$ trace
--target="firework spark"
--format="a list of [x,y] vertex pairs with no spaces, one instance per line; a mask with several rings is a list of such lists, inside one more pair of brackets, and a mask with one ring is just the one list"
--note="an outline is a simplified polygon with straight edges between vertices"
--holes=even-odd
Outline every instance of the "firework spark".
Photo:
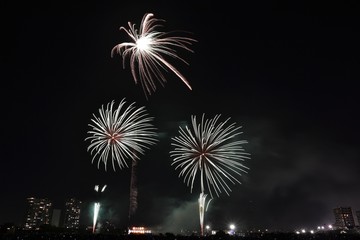
[[[101,206],[100,202],[95,202],[94,205],[93,223],[93,233],[95,233],[96,229],[97,221],[98,223],[98,218],[100,210],[100,206]],[[95,185],[94,189],[98,194],[99,192],[99,185]],[[100,193],[104,192],[104,191],[107,186],[108,185],[104,185],[100,192]]]
[[92,232],[95,233],[97,223],[99,211],[100,211],[100,204],[101,203],[98,202],[94,203],[94,208],[93,223],[93,227]]
[[200,174],[199,178],[201,189],[199,200],[199,205],[201,232],[203,235],[203,223],[205,207],[205,201],[207,194],[204,193],[207,189],[213,199],[215,193],[218,197],[223,190],[228,196],[231,191],[230,184],[242,183],[236,178],[247,172],[249,168],[242,164],[245,160],[250,158],[248,153],[244,152],[243,144],[248,142],[245,140],[238,140],[235,138],[243,132],[238,131],[241,127],[236,127],[234,123],[228,125],[230,118],[218,124],[219,119],[221,115],[217,115],[212,119],[205,119],[204,113],[200,123],[197,123],[196,116],[191,116],[192,124],[192,128],[187,127],[185,128],[179,127],[179,136],[173,137],[171,145],[175,147],[174,150],[170,151],[170,155],[173,159],[171,164],[176,166],[174,170],[181,169],[178,177],[184,177],[184,181],[191,189],[192,193],[196,176]]
[[103,162],[105,166],[105,171],[107,168],[107,163],[108,159],[111,159],[114,172],[115,170],[116,162],[121,170],[122,169],[128,166],[127,159],[137,160],[139,159],[138,154],[144,154],[145,149],[148,149],[150,145],[153,145],[157,142],[155,130],[151,122],[154,119],[148,115],[145,109],[145,107],[135,108],[135,103],[131,103],[128,107],[125,107],[126,102],[124,97],[116,109],[114,107],[114,101],[108,103],[105,109],[103,105],[99,110],[99,116],[93,114],[92,123],[88,125],[93,129],[87,132],[91,135],[84,140],[90,140],[90,144],[88,147],[88,151],[93,155],[92,164],[97,158],[98,162],[98,168],[100,167],[100,163]]
[[189,89],[192,89],[188,81],[176,68],[164,58],[168,57],[179,60],[188,65],[188,64],[184,59],[179,56],[174,48],[184,49],[190,52],[194,52],[190,49],[190,45],[197,40],[188,37],[174,36],[170,36],[169,33],[157,31],[157,28],[161,26],[160,22],[164,22],[163,20],[154,18],[153,13],[146,13],[143,18],[139,29],[135,29],[135,24],[128,22],[129,30],[124,27],[120,27],[120,30],[124,30],[133,42],[124,42],[116,45],[111,52],[111,58],[117,53],[121,55],[123,59],[123,68],[125,68],[125,60],[128,56],[130,59],[130,67],[133,78],[136,84],[140,81],[146,97],[156,90],[155,80],[158,80],[163,87],[166,82],[166,79],[162,71],[169,69],[184,82]]

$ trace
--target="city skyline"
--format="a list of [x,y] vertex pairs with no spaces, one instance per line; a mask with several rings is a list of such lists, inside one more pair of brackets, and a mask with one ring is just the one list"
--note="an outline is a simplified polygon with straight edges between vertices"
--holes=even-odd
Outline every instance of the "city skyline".
[[[89,229],[93,227],[93,217],[90,213],[92,212],[94,201],[96,202],[102,204],[98,196],[93,200],[84,204],[81,200],[74,198],[70,198],[66,199],[62,207],[58,207],[56,208],[52,206],[52,200],[47,198],[42,198],[30,197],[26,199],[30,203],[27,208],[24,220],[15,226],[26,229],[32,229],[41,227],[43,225],[51,225],[57,227],[62,227],[68,229]],[[310,227],[308,230],[316,230],[351,229],[356,227],[360,227],[360,210],[354,209],[350,206],[339,206],[332,209],[334,218],[332,222],[325,223]],[[101,231],[101,227],[104,222],[108,222],[112,225],[111,219],[104,218],[100,213],[98,218],[102,220],[99,222],[98,231]],[[29,219],[29,212],[35,213],[33,211],[40,211],[37,215],[45,220],[38,222],[39,218]],[[125,228],[131,228],[135,226],[130,223],[123,226],[113,226],[118,229]],[[241,231],[250,231],[257,228],[251,229],[241,229]],[[198,229],[186,229],[188,231],[198,231]],[[29,228],[29,222],[36,224]],[[229,221],[228,225],[234,225],[234,229],[236,225]],[[180,231],[184,229],[179,228],[176,233],[180,233]],[[210,225],[206,223],[206,228],[209,229]],[[145,227],[149,229],[149,226],[140,225],[141,227]],[[222,230],[213,226],[211,226],[215,229]],[[45,210],[48,214],[42,214]],[[298,228],[292,230],[297,230],[302,226],[298,226]],[[84,211],[88,213],[84,216]],[[264,230],[269,231],[269,229],[261,229]],[[57,225],[53,223],[57,221]]]
[[[359,22],[358,5],[349,3],[283,3],[272,1],[237,3],[229,2],[203,4],[189,1],[176,1],[170,5],[160,0],[139,2],[75,3],[4,3],[4,11],[9,13],[11,24],[5,24],[1,97],[3,103],[0,180],[3,184],[0,202],[0,223],[8,222],[21,223],[28,196],[53,199],[54,208],[61,206],[67,198],[72,197],[88,202],[95,201],[93,185],[108,185],[102,197],[105,216],[119,226],[128,223],[131,168],[112,171],[98,168],[96,163],[92,164],[86,140],[90,120],[101,105],[114,101],[118,104],[124,98],[138,106],[145,106],[149,115],[153,116],[158,142],[145,151],[137,163],[137,209],[132,219],[137,223],[170,231],[181,226],[195,229],[199,227],[198,210],[198,195],[201,185],[195,183],[192,193],[171,165],[171,139],[178,135],[179,127],[191,126],[191,115],[201,118],[202,113],[211,118],[221,114],[221,121],[229,119],[242,129],[241,138],[249,142],[243,146],[251,157],[246,163],[249,172],[240,177],[241,184],[232,185],[228,196],[213,197],[203,223],[222,227],[231,222],[242,228],[294,229],[300,225],[304,227],[334,222],[333,209],[339,206],[350,206],[356,211],[360,209],[360,195],[358,188],[360,167],[359,80],[360,31],[356,23]],[[191,84],[191,90],[171,72],[164,72],[167,82],[146,98],[141,85],[134,83],[130,68],[123,69],[121,57],[111,55],[111,50],[120,42],[130,41],[120,27],[132,23],[139,24],[146,13],[153,13],[156,18],[164,20],[164,31],[187,31],[196,41],[191,45],[192,52],[180,49],[177,53],[185,58],[189,66],[171,62]]]

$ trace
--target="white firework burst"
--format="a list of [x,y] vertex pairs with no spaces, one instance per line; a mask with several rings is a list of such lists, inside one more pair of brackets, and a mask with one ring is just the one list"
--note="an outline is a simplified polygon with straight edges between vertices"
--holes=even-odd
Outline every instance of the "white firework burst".
[[127,159],[137,160],[139,159],[138,155],[143,155],[145,150],[157,142],[155,128],[152,124],[153,117],[150,117],[146,111],[145,107],[136,108],[135,103],[131,103],[129,106],[125,107],[126,102],[124,97],[121,101],[117,108],[114,108],[114,101],[100,108],[98,116],[94,114],[89,125],[92,129],[87,133],[91,135],[84,140],[90,140],[90,144],[88,147],[88,151],[93,155],[92,164],[96,158],[98,162],[97,166],[100,167],[100,163],[103,162],[105,166],[105,171],[107,168],[107,162],[110,158],[114,171],[115,171],[116,162],[120,169],[128,166]]
[[248,142],[245,140],[237,140],[237,136],[243,133],[238,130],[242,127],[236,127],[234,123],[227,125],[230,118],[218,124],[218,121],[221,115],[217,115],[212,119],[205,119],[205,114],[203,114],[200,123],[197,123],[196,116],[191,116],[192,123],[192,127],[179,128],[179,136],[172,138],[173,142],[170,144],[176,148],[169,153],[173,159],[171,164],[176,166],[174,170],[181,169],[178,177],[184,177],[184,182],[191,187],[191,193],[196,178],[199,173],[200,177],[201,190],[202,194],[207,189],[213,199],[214,192],[218,196],[223,190],[228,196],[231,189],[229,184],[241,183],[238,179],[243,173],[247,173],[248,168],[243,164],[245,160],[250,158],[250,154],[245,152],[243,145]]
[[192,38],[179,36],[171,36],[166,32],[157,31],[157,28],[161,26],[160,22],[164,20],[154,18],[154,14],[148,13],[143,16],[139,30],[135,28],[135,24],[128,22],[129,30],[124,27],[119,27],[131,38],[132,42],[125,42],[118,44],[112,49],[111,54],[112,58],[117,53],[123,57],[123,68],[125,68],[125,61],[128,56],[130,59],[130,66],[132,75],[135,82],[136,83],[140,82],[145,93],[146,97],[156,90],[156,86],[155,82],[158,81],[163,87],[166,80],[163,71],[171,70],[178,77],[183,81],[190,90],[192,89],[186,78],[166,59],[167,57],[179,60],[188,65],[188,64],[184,59],[179,56],[175,48],[182,49],[193,52],[190,48],[190,45],[197,40]]

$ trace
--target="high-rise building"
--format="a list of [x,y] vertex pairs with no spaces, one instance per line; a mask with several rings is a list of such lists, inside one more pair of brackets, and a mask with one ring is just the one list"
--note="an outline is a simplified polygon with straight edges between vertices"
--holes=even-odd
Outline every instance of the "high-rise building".
[[78,229],[79,227],[80,221],[81,203],[83,203],[79,200],[74,198],[71,198],[66,200],[65,204],[64,223],[64,227],[70,229]]
[[360,227],[360,210],[357,210],[356,213],[358,224]]
[[340,207],[333,209],[333,210],[335,218],[335,227],[340,229],[347,228],[353,228],[355,227],[355,223],[351,207]]
[[24,228],[30,230],[39,229],[40,225],[50,224],[51,217],[52,203],[49,199],[45,198],[38,198],[30,197],[28,198],[27,199],[28,206],[27,208],[25,221]]
[[52,226],[59,227],[60,225],[61,210],[59,209],[53,209],[52,213],[51,224]]

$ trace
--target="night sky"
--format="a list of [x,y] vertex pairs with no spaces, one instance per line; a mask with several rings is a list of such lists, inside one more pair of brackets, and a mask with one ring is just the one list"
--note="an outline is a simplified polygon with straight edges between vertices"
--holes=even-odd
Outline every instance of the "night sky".
[[[243,130],[242,138],[249,142],[244,147],[252,156],[245,164],[251,170],[240,178],[241,184],[233,185],[230,197],[224,194],[212,201],[205,215],[205,223],[216,229],[224,229],[232,222],[240,229],[292,230],[296,228],[315,228],[319,225],[334,223],[333,208],[342,206],[360,210],[359,86],[360,54],[359,6],[351,3],[285,3],[269,1],[247,3],[225,0],[218,3],[198,3],[194,1],[126,1],[110,1],[84,4],[60,1],[45,3],[4,1],[2,9],[8,15],[2,20],[1,129],[1,157],[0,178],[1,186],[0,223],[10,222],[23,223],[27,197],[50,198],[56,208],[63,208],[65,199],[74,196],[89,206],[95,200],[94,184],[109,185],[102,197],[103,207],[102,218],[111,220],[117,227],[128,223],[130,169],[104,171],[103,165],[91,164],[91,156],[87,149],[88,144],[85,140],[92,116],[101,106],[113,100],[118,104],[123,98],[139,106],[145,106],[159,134],[159,141],[142,155],[138,167],[138,209],[133,218],[133,223],[175,233],[181,229],[200,229],[197,202],[200,190],[197,184],[192,194],[172,165],[169,154],[171,138],[177,135],[179,125],[189,124],[191,115],[212,117],[220,113],[223,120],[229,117]],[[189,32],[198,41],[192,45],[193,53],[180,50],[178,54],[188,61],[188,66],[179,61],[174,64],[191,83],[192,91],[178,78],[169,71],[164,88],[158,84],[156,92],[146,99],[141,87],[134,82],[128,65],[123,69],[121,56],[110,57],[110,53],[115,44],[130,40],[119,28],[129,21],[139,26],[143,15],[149,12],[166,21],[161,31],[181,30]],[[90,226],[92,217],[89,208],[85,207],[83,221]]]

